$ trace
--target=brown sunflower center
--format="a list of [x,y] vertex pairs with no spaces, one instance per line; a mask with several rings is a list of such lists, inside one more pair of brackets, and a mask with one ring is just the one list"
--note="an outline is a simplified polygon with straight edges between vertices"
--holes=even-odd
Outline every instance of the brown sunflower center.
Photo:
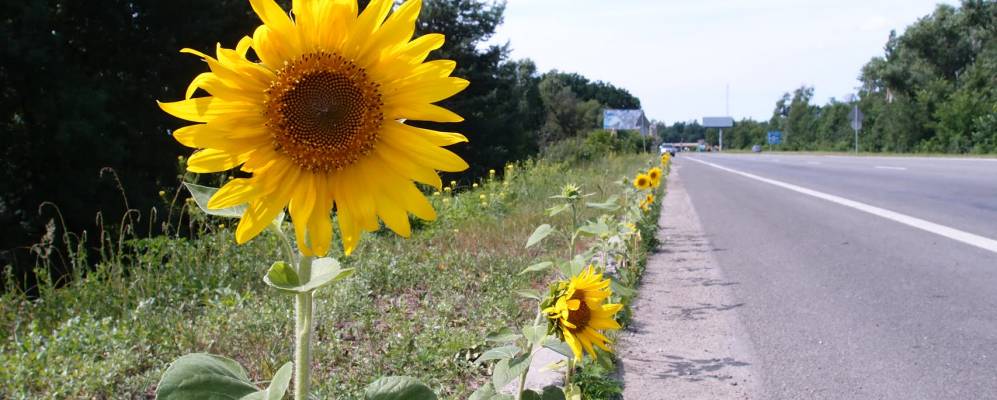
[[584,296],[576,292],[572,299],[576,299],[580,301],[580,304],[578,310],[569,311],[568,322],[569,322],[577,327],[571,330],[574,332],[583,331],[588,324],[591,318],[591,311],[584,300]]
[[370,80],[365,70],[339,55],[325,52],[305,54],[277,71],[277,76],[266,92],[267,97],[264,106],[268,126],[271,130],[275,149],[286,155],[301,168],[317,172],[325,172],[342,169],[354,163],[361,157],[373,150],[383,120],[382,103],[379,85]]

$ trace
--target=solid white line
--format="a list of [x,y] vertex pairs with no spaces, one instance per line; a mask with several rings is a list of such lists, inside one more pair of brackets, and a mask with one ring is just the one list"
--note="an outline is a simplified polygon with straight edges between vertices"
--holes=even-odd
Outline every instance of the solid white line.
[[898,170],[907,170],[907,168],[906,167],[902,167],[884,166],[875,166],[876,169]]
[[694,158],[688,157],[687,159],[725,171],[804,194],[871,214],[935,234],[989,251],[997,253],[997,240],[992,239],[896,212],[837,196],[779,181],[732,169]]

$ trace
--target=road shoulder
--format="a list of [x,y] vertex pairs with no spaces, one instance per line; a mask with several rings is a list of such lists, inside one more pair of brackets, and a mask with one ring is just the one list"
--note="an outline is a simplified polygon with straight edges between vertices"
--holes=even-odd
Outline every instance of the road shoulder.
[[624,399],[751,399],[760,398],[751,343],[738,319],[737,310],[745,304],[734,301],[729,287],[734,284],[725,279],[713,255],[714,249],[707,237],[682,182],[680,167],[676,166],[668,180],[668,188],[659,222],[662,247],[650,257],[638,297],[633,306],[634,318],[629,329],[621,335],[617,346],[620,360],[620,373],[624,383]]

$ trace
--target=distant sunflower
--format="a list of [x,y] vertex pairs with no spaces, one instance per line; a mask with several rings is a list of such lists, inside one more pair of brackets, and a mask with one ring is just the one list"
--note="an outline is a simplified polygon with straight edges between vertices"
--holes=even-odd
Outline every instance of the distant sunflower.
[[648,170],[647,174],[651,180],[651,185],[655,188],[659,187],[663,171],[658,167],[654,167]]
[[605,304],[612,293],[610,279],[604,279],[601,273],[596,273],[593,267],[589,266],[578,275],[565,282],[558,282],[552,292],[552,296],[545,301],[544,313],[547,317],[549,324],[549,331],[568,344],[578,361],[583,357],[583,350],[593,358],[597,358],[593,345],[607,351],[611,351],[607,345],[611,341],[601,332],[621,328],[613,316],[622,309],[622,304]]
[[[199,173],[220,172],[238,167],[252,177],[231,180],[210,199],[209,208],[225,208],[241,204],[249,205],[235,232],[237,242],[244,243],[257,235],[287,206],[294,223],[298,246],[305,255],[325,255],[332,239],[331,209],[335,208],[346,254],[354,250],[362,231],[376,231],[379,220],[402,237],[410,234],[408,213],[429,221],[435,218],[435,211],[412,181],[442,187],[437,171],[460,171],[469,167],[460,157],[441,147],[467,141],[463,135],[417,128],[404,122],[410,120],[459,123],[463,118],[434,104],[463,90],[469,82],[450,76],[457,64],[450,60],[425,61],[427,55],[445,42],[441,34],[430,34],[411,40],[422,0],[408,0],[388,16],[393,0],[372,0],[360,15],[355,0],[292,1],[292,17],[272,0],[249,0],[262,22],[251,37],[244,37],[234,49],[216,48],[217,59],[191,49],[180,50],[204,58],[211,71],[198,75],[187,88],[186,100],[159,104],[165,112],[197,124],[177,129],[172,136],[183,145],[198,149],[187,162],[188,171]],[[199,88],[210,96],[191,98]],[[251,47],[259,61],[246,58]]]
[[651,188],[651,178],[647,174],[641,173],[634,178],[633,183],[634,187],[640,190],[645,190]]
[[640,204],[640,208],[645,212],[649,210],[655,199],[654,195],[652,194],[647,194],[643,201]]
[[664,153],[661,157],[661,163],[663,166],[667,166],[669,164],[670,160],[671,157],[669,153]]

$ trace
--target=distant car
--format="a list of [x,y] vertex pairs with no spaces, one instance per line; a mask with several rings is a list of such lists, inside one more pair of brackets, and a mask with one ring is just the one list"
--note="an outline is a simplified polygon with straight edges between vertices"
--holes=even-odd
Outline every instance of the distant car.
[[751,149],[753,153],[760,153],[762,150],[761,146],[759,145],[753,145]]
[[659,148],[661,154],[665,154],[666,153],[670,154],[670,156],[675,156],[677,150],[674,146],[670,145],[661,145]]

